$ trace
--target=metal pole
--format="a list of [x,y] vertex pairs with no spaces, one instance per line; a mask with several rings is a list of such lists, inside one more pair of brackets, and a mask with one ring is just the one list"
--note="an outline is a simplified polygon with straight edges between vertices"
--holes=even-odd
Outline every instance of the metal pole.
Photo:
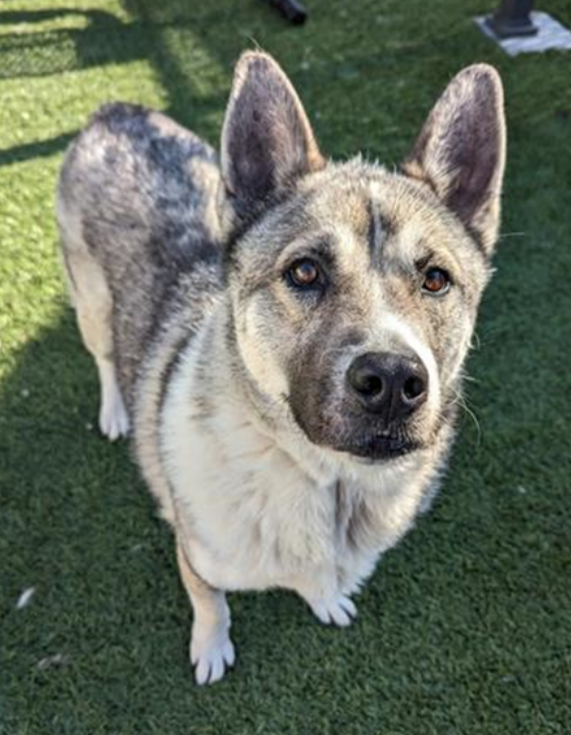
[[277,10],[290,22],[295,25],[302,25],[306,20],[307,16],[307,12],[303,5],[297,0],[264,0]]
[[492,30],[496,36],[503,38],[533,35],[539,31],[531,19],[531,14],[534,0],[501,0],[500,4],[496,11],[486,19],[486,23]]

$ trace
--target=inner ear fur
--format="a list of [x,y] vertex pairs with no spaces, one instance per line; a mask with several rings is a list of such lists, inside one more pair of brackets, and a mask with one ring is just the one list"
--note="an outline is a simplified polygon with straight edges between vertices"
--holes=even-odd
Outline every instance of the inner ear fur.
[[496,69],[484,63],[465,68],[450,83],[431,112],[409,156],[401,167],[406,174],[427,183],[444,203],[461,221],[487,254],[491,253],[497,238],[500,221],[500,199],[505,165],[506,145],[506,134],[502,83]]
[[221,146],[221,162],[224,185],[238,215],[245,217],[257,212],[290,187],[301,177],[324,167],[325,161],[321,155],[304,109],[290,81],[276,62],[267,54],[256,52],[245,52],[236,66],[232,89],[223,126]]

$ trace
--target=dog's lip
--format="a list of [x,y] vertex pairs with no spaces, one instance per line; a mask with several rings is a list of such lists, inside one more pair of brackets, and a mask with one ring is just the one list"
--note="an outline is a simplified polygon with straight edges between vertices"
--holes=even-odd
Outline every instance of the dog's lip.
[[301,416],[297,415],[291,403],[289,395],[285,399],[291,407],[294,419],[309,441],[317,446],[326,447],[336,452],[342,453],[363,464],[378,464],[401,458],[415,451],[423,448],[420,442],[394,434],[387,428],[370,429],[341,437],[331,440],[331,437],[315,437],[307,430]]
[[358,441],[339,448],[339,450],[344,452],[366,464],[373,464],[393,460],[408,454],[420,448],[418,443],[398,437],[382,434],[384,435],[372,435],[367,437],[363,437]]

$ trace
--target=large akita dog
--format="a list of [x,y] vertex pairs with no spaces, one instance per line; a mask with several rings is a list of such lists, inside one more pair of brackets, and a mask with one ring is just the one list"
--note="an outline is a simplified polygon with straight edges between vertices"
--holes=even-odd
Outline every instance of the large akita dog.
[[175,533],[180,572],[194,611],[190,655],[199,683],[217,681],[235,661],[225,591],[282,587],[298,592],[321,622],[347,626],[357,612],[351,597],[371,573],[380,554],[398,542],[433,495],[451,443],[465,360],[498,229],[505,146],[502,88],[497,72],[484,64],[466,68],[450,84],[431,113],[411,153],[398,174],[358,158],[338,165],[323,158],[297,95],[280,67],[265,53],[246,53],[238,63],[222,134],[220,163],[210,146],[159,113],[120,103],[103,107],[68,150],[59,183],[58,218],[70,288],[84,342],[97,363],[101,386],[100,430],[112,440],[132,429],[136,455],[144,476]]

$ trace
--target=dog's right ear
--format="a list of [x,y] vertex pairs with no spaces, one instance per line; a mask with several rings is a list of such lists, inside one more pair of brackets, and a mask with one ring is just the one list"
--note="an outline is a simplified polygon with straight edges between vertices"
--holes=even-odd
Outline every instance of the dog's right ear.
[[298,178],[324,167],[325,162],[320,153],[302,104],[288,78],[276,62],[268,55],[256,52],[245,52],[236,67],[233,85],[222,132],[221,151],[221,168],[226,191],[239,218],[248,219],[256,215],[295,183]]

